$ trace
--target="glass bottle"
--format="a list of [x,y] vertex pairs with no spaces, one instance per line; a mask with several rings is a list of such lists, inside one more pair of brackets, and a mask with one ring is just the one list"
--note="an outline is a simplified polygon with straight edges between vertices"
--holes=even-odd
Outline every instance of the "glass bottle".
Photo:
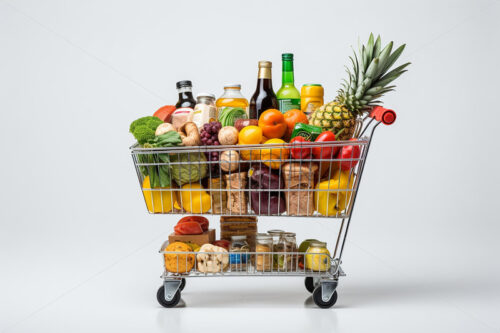
[[293,58],[293,54],[289,53],[283,53],[282,56],[282,85],[276,94],[277,96],[279,106],[279,110],[283,113],[291,109],[300,109],[300,94],[298,90],[294,85],[294,77]]
[[278,102],[275,94],[272,87],[272,63],[269,61],[259,61],[259,67],[257,85],[256,89],[250,101],[250,106],[249,119],[259,119],[262,112],[268,109],[278,109]]
[[274,230],[268,230],[267,233],[272,237],[273,241],[273,245],[272,249],[273,253],[272,262],[272,269],[275,270],[278,268],[278,259],[279,245],[279,241],[281,237],[281,234],[285,232],[282,230],[276,229],[272,229]]
[[218,116],[221,109],[225,107],[239,107],[245,110],[248,118],[249,112],[249,103],[247,99],[241,94],[241,84],[228,84],[224,86],[224,92],[222,96],[217,99],[216,104],[217,110],[216,115],[216,119],[218,119]]
[[282,233],[277,247],[277,253],[278,251],[277,259],[278,257],[277,267],[279,271],[291,271],[295,269],[294,265],[296,260],[294,260],[295,256],[296,248],[296,239],[295,241],[296,233],[286,232]]
[[[272,267],[273,236],[266,234],[256,234],[256,245],[255,268],[258,271],[271,271]],[[257,254],[262,253],[264,254]]]
[[192,82],[188,80],[184,80],[176,83],[176,87],[178,92],[179,98],[178,96],[178,101],[175,106],[177,107],[175,108],[185,108],[185,107],[194,109],[195,105],[196,105],[196,101],[193,96],[192,91]]
[[204,124],[215,121],[216,119],[215,95],[206,93],[201,93],[197,95],[197,103],[194,109],[192,117],[192,121],[196,124],[200,131]]
[[246,235],[235,235],[231,237],[231,246],[229,252],[229,260],[231,271],[246,271],[250,248],[246,240]]

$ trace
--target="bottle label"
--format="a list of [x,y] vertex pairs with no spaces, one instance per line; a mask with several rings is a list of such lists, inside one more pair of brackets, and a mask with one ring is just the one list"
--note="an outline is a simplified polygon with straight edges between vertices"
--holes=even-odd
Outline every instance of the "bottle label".
[[278,99],[279,109],[282,113],[284,113],[289,110],[294,109],[299,109],[300,111],[300,99]]

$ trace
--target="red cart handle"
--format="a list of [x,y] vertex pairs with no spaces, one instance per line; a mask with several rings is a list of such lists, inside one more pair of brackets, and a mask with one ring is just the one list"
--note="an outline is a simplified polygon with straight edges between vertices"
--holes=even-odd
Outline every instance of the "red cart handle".
[[375,106],[372,110],[369,116],[380,122],[381,122],[386,125],[390,125],[394,123],[396,119],[396,114],[392,109],[388,109],[380,106]]

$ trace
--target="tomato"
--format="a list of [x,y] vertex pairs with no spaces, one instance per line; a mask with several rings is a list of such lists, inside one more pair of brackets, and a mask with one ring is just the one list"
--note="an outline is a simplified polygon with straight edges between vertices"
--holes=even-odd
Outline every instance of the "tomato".
[[166,122],[170,122],[171,120],[171,116],[176,109],[177,108],[173,105],[165,105],[157,110],[153,115],[153,116],[157,117],[163,121]]
[[309,157],[310,157],[312,149],[310,147],[304,148],[292,148],[295,146],[301,147],[303,142],[311,142],[302,137],[303,136],[298,136],[294,138],[289,142],[292,144],[291,153],[292,158],[297,159],[305,159]]
[[213,245],[221,247],[227,249],[225,250],[229,250],[230,245],[230,241],[226,240],[217,240],[213,242]]
[[258,126],[262,129],[263,135],[269,139],[277,138],[281,138],[285,133],[287,129],[287,125],[285,121],[284,115],[278,110],[274,109],[268,109],[261,114],[258,122]]
[[[338,147],[332,147],[334,146],[325,147],[320,146],[316,147],[313,147],[312,150],[313,154],[316,159],[333,159],[336,155],[339,149]],[[335,140],[335,135],[333,132],[329,131],[324,131],[326,132],[323,132],[316,138],[314,142],[334,142]]]
[[187,216],[180,219],[177,224],[178,225],[182,223],[191,222],[195,222],[199,223],[203,231],[207,231],[208,229],[209,223],[208,219],[202,216]]
[[285,123],[287,124],[287,129],[285,133],[285,139],[288,141],[291,137],[294,127],[297,123],[301,123],[308,124],[308,120],[306,114],[300,110],[296,109],[287,110],[284,114]]
[[174,228],[175,233],[181,235],[191,235],[202,234],[203,232],[201,225],[197,222],[191,221],[187,221],[182,223],[178,223]]

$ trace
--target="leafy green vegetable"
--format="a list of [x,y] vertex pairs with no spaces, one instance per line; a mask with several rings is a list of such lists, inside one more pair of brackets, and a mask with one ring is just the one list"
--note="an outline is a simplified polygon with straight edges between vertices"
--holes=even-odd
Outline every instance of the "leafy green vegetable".
[[[140,163],[154,164],[155,165],[140,166],[140,170],[144,177],[149,175],[152,188],[159,187],[166,187],[171,185],[170,168],[170,160],[168,154],[154,153],[156,154],[138,154],[137,156]],[[143,148],[150,148],[171,147],[181,145],[182,140],[178,132],[174,131],[170,131],[155,137],[151,140],[143,144]]]
[[138,119],[134,121],[130,124],[129,130],[135,137],[139,144],[143,144],[149,141],[154,139],[155,135],[155,131],[158,126],[164,122],[160,119],[153,116],[147,116]]
[[200,152],[193,153],[182,153],[171,155],[171,162],[176,163],[180,162],[183,164],[171,164],[172,177],[176,182],[180,186],[189,183],[195,182],[206,177],[208,169],[207,167],[205,154]]
[[243,108],[237,107],[225,107],[220,111],[218,119],[222,126],[234,126],[235,121],[238,119],[247,119],[247,115],[246,112]]

